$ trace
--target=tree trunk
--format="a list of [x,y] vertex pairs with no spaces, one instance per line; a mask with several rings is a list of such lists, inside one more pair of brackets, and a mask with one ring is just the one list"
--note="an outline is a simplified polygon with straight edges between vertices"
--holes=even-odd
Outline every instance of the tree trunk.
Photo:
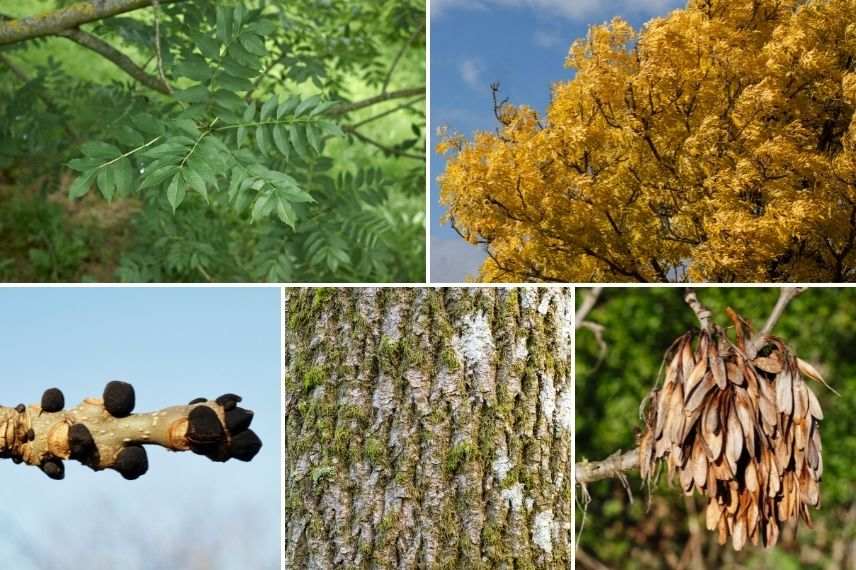
[[348,289],[285,289],[285,559],[287,568],[571,568],[571,447],[572,411],[571,352],[573,298],[571,288],[445,289],[418,288]]

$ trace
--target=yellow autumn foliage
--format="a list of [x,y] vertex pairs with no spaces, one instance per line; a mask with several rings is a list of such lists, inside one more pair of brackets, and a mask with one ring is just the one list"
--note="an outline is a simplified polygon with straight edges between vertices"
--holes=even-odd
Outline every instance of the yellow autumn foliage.
[[498,132],[478,132],[470,141],[458,135],[443,139],[437,149],[451,157],[440,179],[442,203],[448,207],[447,218],[470,243],[485,243],[490,254],[479,275],[484,281],[854,281],[856,277],[856,0],[691,0],[686,8],[649,22],[637,33],[621,19],[591,29],[587,37],[572,44],[565,64],[576,72],[572,80],[554,85],[551,102],[543,118],[529,107],[505,105],[498,110]]

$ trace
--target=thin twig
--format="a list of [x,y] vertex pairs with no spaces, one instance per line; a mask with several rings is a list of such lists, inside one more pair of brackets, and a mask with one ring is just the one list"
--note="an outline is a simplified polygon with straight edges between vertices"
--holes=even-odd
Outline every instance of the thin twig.
[[170,94],[169,85],[162,79],[149,74],[124,54],[93,34],[77,29],[70,29],[56,35],[72,40],[79,45],[95,52],[111,62],[140,83],[154,90],[164,94]]
[[700,323],[701,329],[710,333],[712,325],[712,312],[704,306],[699,300],[693,287],[689,287],[685,289],[684,300],[693,311]]
[[602,461],[594,462],[581,462],[575,464],[576,483],[580,484],[584,484],[608,478],[615,478],[624,477],[623,472],[633,470],[638,468],[639,464],[639,452],[637,448],[623,453],[617,452]]
[[758,336],[766,336],[770,334],[780,318],[788,304],[797,296],[807,289],[804,287],[785,287],[780,289],[779,297],[763,328],[759,331]]
[[582,302],[575,315],[575,328],[580,328],[591,310],[593,309],[603,291],[603,287],[593,287],[586,292]]
[[413,33],[407,42],[401,47],[387,73],[381,91],[382,93],[386,93],[389,84],[392,76],[398,64],[406,51],[412,44],[416,38],[425,28],[425,20],[421,24]]
[[324,114],[335,116],[342,115],[364,108],[393,99],[415,97],[420,96],[424,98],[426,94],[424,85],[418,87],[408,88],[390,92],[383,93],[360,101],[349,103],[342,103],[331,108]]
[[395,149],[368,137],[362,134],[354,128],[350,126],[343,126],[342,129],[347,133],[364,142],[380,149],[386,153],[402,157],[418,160],[425,160],[425,156],[406,152]]
[[767,320],[761,330],[747,340],[745,349],[746,353],[749,358],[754,358],[761,347],[763,339],[770,334],[780,318],[783,314],[786,307],[793,299],[805,290],[805,288],[793,287],[785,287],[780,289],[777,301]]
[[352,128],[358,128],[368,123],[373,122],[398,111],[405,108],[410,108],[417,102],[423,99],[425,97],[420,96],[397,106],[372,116],[368,118],[353,124]]
[[164,72],[160,38],[159,19],[160,9],[159,0],[152,0],[152,4],[154,8],[155,36],[155,46],[157,62],[158,73],[161,80],[165,86],[168,93],[172,95],[172,89],[167,80]]

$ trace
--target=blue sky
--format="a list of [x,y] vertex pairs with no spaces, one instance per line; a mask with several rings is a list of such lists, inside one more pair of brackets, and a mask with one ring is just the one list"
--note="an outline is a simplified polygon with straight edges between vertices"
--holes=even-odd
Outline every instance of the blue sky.
[[56,567],[57,554],[44,551],[62,548],[61,559],[74,561],[68,568],[261,568],[278,568],[280,556],[280,291],[275,288],[0,288],[0,405],[38,402],[44,389],[53,386],[63,389],[68,408],[87,396],[100,396],[107,380],[124,379],[136,387],[137,411],[150,411],[203,396],[212,398],[229,391],[244,396],[243,405],[255,411],[253,426],[265,445],[252,462],[215,463],[189,452],[179,454],[148,445],[150,472],[135,481],[126,481],[115,471],[94,472],[76,462],[66,462],[66,480],[53,482],[36,468],[0,460],[0,559],[3,567],[21,569]]
[[[686,4],[684,0],[433,0],[431,7],[431,111],[432,150],[437,143],[436,128],[442,126],[469,136],[475,131],[495,129],[489,84],[494,81],[500,81],[503,95],[513,103],[525,103],[543,112],[549,102],[552,83],[572,79],[572,72],[564,67],[564,61],[572,40],[585,36],[589,26],[605,22],[616,16],[624,17],[637,28],[651,17],[663,15]],[[446,167],[444,157],[431,153],[431,281],[436,282],[456,282],[475,274],[486,254],[462,241],[448,224],[440,224],[439,188],[436,179]]]

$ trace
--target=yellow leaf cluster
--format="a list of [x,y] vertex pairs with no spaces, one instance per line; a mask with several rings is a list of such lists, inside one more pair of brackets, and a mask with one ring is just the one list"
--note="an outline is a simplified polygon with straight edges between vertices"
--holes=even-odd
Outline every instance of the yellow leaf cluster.
[[565,64],[576,71],[573,80],[554,85],[551,102],[543,118],[529,107],[502,106],[497,131],[444,139],[437,148],[451,157],[439,181],[448,219],[472,243],[484,243],[490,253],[479,278],[489,281],[856,281],[856,23],[856,0],[691,0],[686,8],[649,22],[637,33],[621,19],[591,29],[587,37],[572,44]]

